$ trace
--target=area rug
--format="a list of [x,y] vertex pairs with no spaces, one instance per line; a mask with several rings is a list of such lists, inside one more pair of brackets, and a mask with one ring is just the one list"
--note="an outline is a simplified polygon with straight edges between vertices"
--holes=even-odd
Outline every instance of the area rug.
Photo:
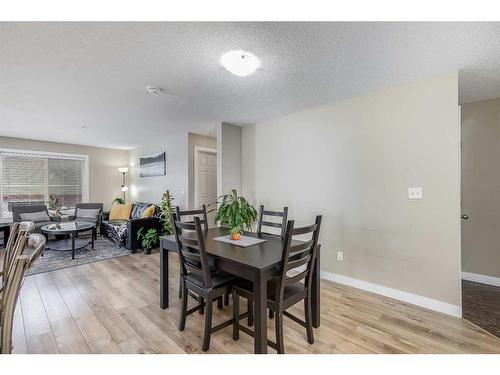
[[[95,243],[94,249],[92,249],[90,244],[84,248],[75,250],[75,258],[73,261],[71,255],[71,250],[67,251],[56,251],[48,249],[44,251],[44,256],[37,259],[32,266],[26,273],[26,275],[32,275],[80,265],[129,255],[132,252],[124,247],[117,247],[117,245],[107,238],[99,236]],[[81,239],[87,239],[83,236],[80,236]]]

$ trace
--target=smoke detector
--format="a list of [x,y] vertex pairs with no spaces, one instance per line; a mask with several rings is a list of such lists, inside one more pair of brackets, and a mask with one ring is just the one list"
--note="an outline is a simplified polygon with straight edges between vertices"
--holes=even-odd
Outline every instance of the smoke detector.
[[146,89],[149,94],[157,94],[162,92],[162,89],[158,87],[154,86],[147,86]]

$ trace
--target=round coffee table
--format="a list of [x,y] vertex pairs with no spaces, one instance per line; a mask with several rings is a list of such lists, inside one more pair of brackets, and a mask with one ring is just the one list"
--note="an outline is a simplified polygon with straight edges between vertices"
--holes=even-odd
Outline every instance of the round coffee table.
[[[61,222],[48,224],[41,227],[41,231],[46,235],[47,239],[49,234],[58,235],[70,235],[70,239],[53,240],[48,243],[47,249],[58,251],[72,251],[72,259],[74,259],[75,253],[75,249],[80,249],[85,247],[90,244],[92,245],[92,249],[94,249],[94,240],[96,233],[96,225],[93,223],[81,221],[71,221],[69,222]],[[92,231],[91,241],[79,239],[75,237],[78,233]]]

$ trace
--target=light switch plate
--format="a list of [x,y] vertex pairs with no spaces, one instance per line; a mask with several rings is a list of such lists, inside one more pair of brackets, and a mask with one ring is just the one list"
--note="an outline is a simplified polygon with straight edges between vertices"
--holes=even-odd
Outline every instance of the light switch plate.
[[422,187],[412,187],[408,188],[408,199],[423,199],[423,192]]

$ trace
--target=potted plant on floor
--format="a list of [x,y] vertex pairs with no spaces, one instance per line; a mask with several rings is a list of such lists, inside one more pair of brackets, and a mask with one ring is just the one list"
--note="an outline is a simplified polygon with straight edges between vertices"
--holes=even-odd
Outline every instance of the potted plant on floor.
[[151,253],[151,249],[157,245],[158,245],[159,239],[158,233],[156,229],[152,228],[151,228],[144,234],[142,233],[144,228],[143,227],[138,230],[137,235],[137,239],[142,241],[141,243],[144,250],[145,254],[149,254]]
[[257,217],[257,211],[243,196],[239,195],[235,189],[232,189],[229,193],[219,197],[218,202],[220,201],[215,220],[216,223],[226,224],[229,228],[229,232],[232,240],[239,240],[243,229],[251,230],[252,223],[256,221]]

